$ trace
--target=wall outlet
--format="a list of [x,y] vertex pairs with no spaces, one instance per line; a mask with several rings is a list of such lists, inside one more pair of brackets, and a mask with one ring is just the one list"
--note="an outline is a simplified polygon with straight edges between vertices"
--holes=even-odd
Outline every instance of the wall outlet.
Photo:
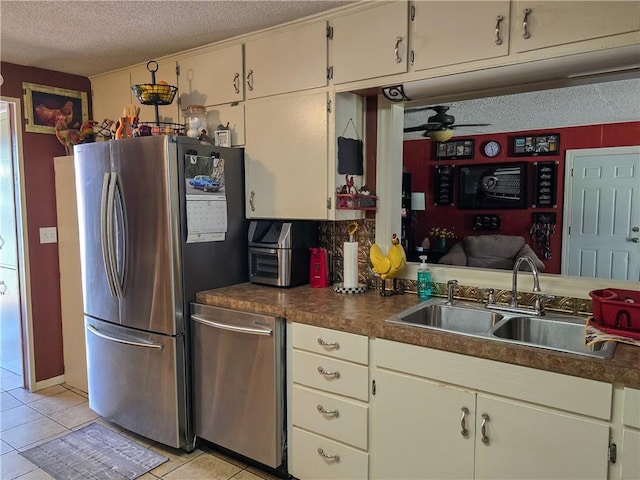
[[40,244],[51,243],[57,243],[57,227],[43,227],[39,229],[40,239]]

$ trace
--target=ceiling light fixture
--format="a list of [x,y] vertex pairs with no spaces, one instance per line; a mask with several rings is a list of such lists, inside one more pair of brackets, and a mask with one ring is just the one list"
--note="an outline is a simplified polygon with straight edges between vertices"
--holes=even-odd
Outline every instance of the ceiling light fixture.
[[432,140],[440,142],[444,142],[448,140],[453,137],[454,133],[454,129],[443,129],[441,130],[435,130],[426,132],[426,136]]

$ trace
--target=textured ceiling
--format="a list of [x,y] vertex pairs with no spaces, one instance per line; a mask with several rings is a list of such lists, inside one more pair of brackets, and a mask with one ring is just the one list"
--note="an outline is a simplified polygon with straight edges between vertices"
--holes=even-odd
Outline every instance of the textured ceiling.
[[85,76],[90,76],[109,71],[269,27],[345,5],[354,1],[188,1],[22,1],[0,0],[0,49],[2,61]]
[[[481,127],[458,127],[454,135],[459,136],[541,129],[583,125],[635,121],[640,121],[640,78],[630,79],[584,85],[463,101],[445,102],[451,109],[446,113],[454,115],[456,123],[488,123],[492,125]],[[426,123],[429,116],[434,114],[434,110],[414,110],[407,108],[404,117],[405,127],[417,126]],[[421,132],[404,133],[404,139],[417,139],[424,138]]]

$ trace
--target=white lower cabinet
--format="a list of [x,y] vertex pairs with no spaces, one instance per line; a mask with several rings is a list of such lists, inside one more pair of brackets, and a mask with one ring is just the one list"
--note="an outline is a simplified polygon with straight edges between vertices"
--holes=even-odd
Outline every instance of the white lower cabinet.
[[368,467],[369,461],[368,446],[369,432],[368,427],[369,405],[368,337],[300,324],[293,324],[293,343],[290,417],[292,423],[290,445],[289,472],[299,480],[320,479],[344,479],[355,480],[368,478]]
[[[382,479],[473,478],[474,464],[473,460],[475,428],[473,421],[475,406],[475,396],[472,392],[395,372],[376,370],[375,375],[376,387],[374,415],[372,426],[372,477]],[[461,434],[463,424],[467,430],[467,435]],[[463,407],[469,411],[463,416]]]
[[[474,478],[479,479],[606,479],[608,474],[609,418],[611,407],[611,389],[608,384],[486,360],[382,340],[374,340],[372,351],[375,365],[372,370],[372,378],[376,386],[371,402],[372,415],[371,444],[371,478],[382,479]],[[593,417],[548,407],[566,403],[579,402]],[[549,405],[535,393],[553,387],[560,380],[566,384],[560,395],[549,395]],[[609,413],[602,414],[600,404],[606,404],[608,395]],[[502,395],[504,385],[508,385],[508,398]],[[585,399],[579,391],[590,393]]]
[[606,479],[608,469],[607,456],[609,441],[609,425],[563,412],[540,408],[508,399],[496,398],[488,395],[478,394],[476,409],[476,430],[475,479]]
[[620,479],[625,480],[635,480],[640,478],[640,389],[624,388],[624,403],[622,419],[622,440],[621,451],[619,452],[620,468]]

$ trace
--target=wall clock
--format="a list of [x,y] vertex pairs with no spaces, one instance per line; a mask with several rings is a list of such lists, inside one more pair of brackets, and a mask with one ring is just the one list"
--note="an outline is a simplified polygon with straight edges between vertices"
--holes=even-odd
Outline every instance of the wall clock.
[[501,151],[501,147],[499,143],[495,140],[491,140],[483,143],[481,147],[481,151],[484,156],[491,158],[498,156]]

